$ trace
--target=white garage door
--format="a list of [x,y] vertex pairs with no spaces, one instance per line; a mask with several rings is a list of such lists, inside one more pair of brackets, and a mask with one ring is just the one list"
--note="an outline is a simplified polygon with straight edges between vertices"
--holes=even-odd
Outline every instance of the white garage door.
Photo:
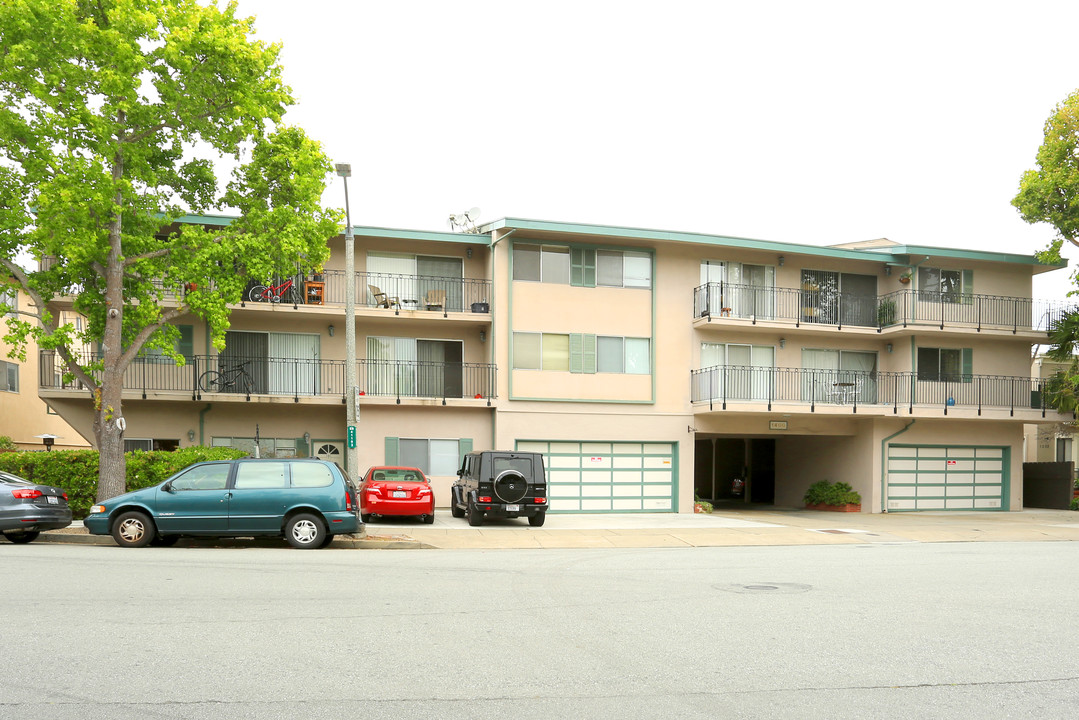
[[1010,449],[1003,447],[953,446],[943,447],[890,445],[888,453],[887,470],[889,511],[942,510],[1006,510],[1007,471]]
[[543,453],[547,476],[551,512],[674,512],[676,505],[674,489],[675,467],[674,443],[595,443],[536,441],[517,441],[517,450]]

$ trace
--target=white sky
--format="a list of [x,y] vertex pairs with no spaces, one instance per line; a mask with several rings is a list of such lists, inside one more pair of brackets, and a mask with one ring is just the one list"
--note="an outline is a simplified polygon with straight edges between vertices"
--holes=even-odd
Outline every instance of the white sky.
[[[254,15],[259,39],[282,42],[285,77],[300,102],[286,118],[322,142],[334,162],[351,162],[350,197],[353,224],[446,231],[448,214],[479,205],[483,223],[503,216],[699,232],[820,245],[883,237],[899,242],[1028,254],[1042,248],[1055,234],[1050,226],[1028,226],[1010,204],[1022,172],[1032,166],[1045,121],[1055,105],[1079,86],[1079,65],[1072,36],[1079,23],[1079,1],[887,2],[570,1],[239,0],[240,15]],[[1069,286],[1066,270],[1037,277],[1035,298],[1061,298]],[[327,205],[344,205],[339,180],[324,197]]]

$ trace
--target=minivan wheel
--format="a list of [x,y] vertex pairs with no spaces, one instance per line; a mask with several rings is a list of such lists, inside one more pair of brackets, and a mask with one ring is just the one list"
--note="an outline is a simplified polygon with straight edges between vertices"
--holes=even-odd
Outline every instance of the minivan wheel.
[[37,539],[40,534],[40,531],[27,531],[23,532],[14,531],[10,532],[5,532],[4,537],[11,542],[17,544],[22,544],[29,543]]
[[539,527],[543,525],[545,520],[545,511],[536,514],[528,518],[529,525],[533,527]]
[[483,513],[470,502],[467,504],[467,510],[466,512],[469,525],[475,527],[481,526],[483,522]]
[[149,544],[156,536],[156,529],[150,517],[140,511],[129,511],[119,516],[113,526],[112,535],[116,543],[122,547],[140,548]]
[[321,547],[327,533],[322,521],[314,515],[305,513],[294,515],[288,522],[285,529],[285,538],[292,547],[299,549],[308,549]]

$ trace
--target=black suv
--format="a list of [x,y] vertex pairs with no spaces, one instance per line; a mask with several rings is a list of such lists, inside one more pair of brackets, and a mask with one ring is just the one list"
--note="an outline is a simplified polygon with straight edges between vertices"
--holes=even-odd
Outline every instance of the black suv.
[[456,519],[467,516],[470,526],[480,526],[485,516],[495,518],[508,518],[527,517],[530,525],[534,527],[542,526],[549,506],[546,491],[546,481],[542,455],[538,453],[503,451],[484,451],[466,454],[458,474],[459,478],[452,487],[451,513]]

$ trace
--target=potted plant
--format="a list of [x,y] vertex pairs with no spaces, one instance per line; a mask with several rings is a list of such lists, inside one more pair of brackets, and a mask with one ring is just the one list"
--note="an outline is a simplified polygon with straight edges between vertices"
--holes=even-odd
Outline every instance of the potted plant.
[[806,505],[807,509],[843,512],[861,512],[861,496],[848,483],[842,482],[832,483],[827,480],[821,480],[809,487],[803,499]]
[[714,508],[710,502],[702,500],[697,496],[695,494],[695,500],[693,508],[695,513],[712,513]]
[[907,271],[900,275],[898,279],[903,284],[907,284],[911,282],[912,274],[911,270],[907,270]]
[[878,327],[884,327],[894,324],[896,320],[897,310],[896,302],[892,299],[884,299],[879,302],[877,312]]

